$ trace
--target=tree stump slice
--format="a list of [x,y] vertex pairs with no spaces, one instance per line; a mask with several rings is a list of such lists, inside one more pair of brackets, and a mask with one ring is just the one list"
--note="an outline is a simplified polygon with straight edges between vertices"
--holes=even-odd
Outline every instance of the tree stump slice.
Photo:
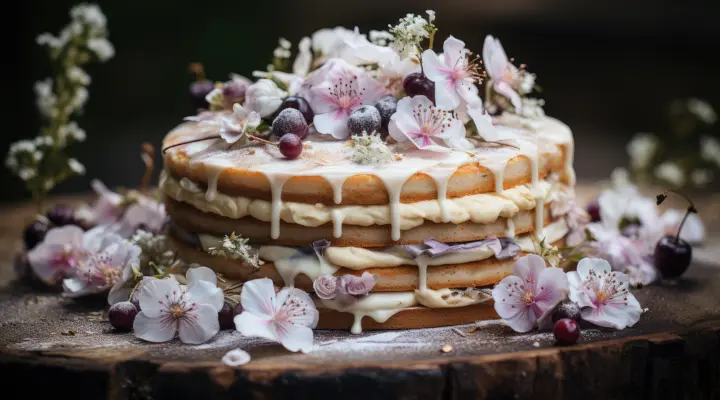
[[[694,263],[677,286],[655,285],[633,291],[646,311],[637,325],[619,332],[585,325],[580,342],[571,346],[556,346],[551,332],[518,334],[497,321],[454,327],[364,333],[356,336],[344,331],[315,331],[316,350],[308,354],[291,354],[278,345],[261,339],[241,337],[237,332],[223,331],[207,344],[192,346],[175,341],[153,345],[136,339],[132,333],[116,333],[107,321],[107,307],[104,298],[74,300],[62,298],[57,292],[34,289],[15,281],[11,257],[22,245],[20,237],[23,225],[32,217],[33,206],[24,204],[0,208],[0,386],[5,398],[34,398],[49,393],[55,398],[90,399],[222,399],[229,398],[366,399],[467,399],[525,398],[556,399],[720,398],[720,241],[716,214],[706,219],[709,236],[704,246],[695,249]],[[234,369],[223,364],[220,357],[233,348],[242,348],[252,355],[251,363]],[[697,205],[700,210],[714,210],[717,199],[709,196]],[[580,197],[589,198],[594,189],[579,188]],[[446,344],[453,347],[449,352],[440,351]]]

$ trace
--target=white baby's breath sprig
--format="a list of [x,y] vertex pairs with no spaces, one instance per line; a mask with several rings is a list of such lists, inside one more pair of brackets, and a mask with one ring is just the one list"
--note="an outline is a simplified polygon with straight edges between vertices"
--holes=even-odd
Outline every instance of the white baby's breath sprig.
[[402,58],[407,57],[414,56],[420,53],[422,49],[421,44],[425,39],[429,39],[428,48],[432,49],[434,35],[437,30],[433,22],[436,14],[429,9],[428,14],[430,21],[421,16],[409,13],[404,17],[399,20],[398,24],[394,26],[389,25],[389,31],[393,36],[393,40],[390,46],[399,53]]
[[57,184],[74,175],[84,174],[85,168],[79,161],[66,155],[63,151],[71,144],[84,141],[87,134],[71,119],[72,115],[82,110],[89,96],[87,87],[91,82],[91,78],[81,66],[93,61],[105,62],[114,56],[114,48],[107,38],[107,19],[97,5],[83,3],[72,8],[70,12],[71,22],[56,36],[46,32],[38,36],[36,42],[47,49],[49,57],[56,75],[37,82],[34,87],[38,110],[46,122],[38,137],[33,141],[23,140],[15,143],[11,146],[6,159],[6,166],[22,180],[40,207],[44,198]]
[[393,159],[393,153],[378,134],[374,133],[370,134],[364,133],[361,135],[353,135],[352,138],[350,152],[350,158],[353,162],[366,165],[369,164],[385,164],[391,162]]
[[254,268],[254,270],[258,270],[264,263],[259,257],[257,253],[248,243],[249,239],[243,237],[233,232],[220,240],[216,246],[210,247],[207,250],[209,254],[221,256],[237,260],[238,258]]

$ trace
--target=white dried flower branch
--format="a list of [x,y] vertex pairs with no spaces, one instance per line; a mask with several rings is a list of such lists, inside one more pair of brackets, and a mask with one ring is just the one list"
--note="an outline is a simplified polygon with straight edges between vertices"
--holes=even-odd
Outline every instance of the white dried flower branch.
[[43,33],[37,37],[37,43],[47,48],[49,57],[55,72],[54,78],[48,78],[35,84],[36,101],[38,109],[45,121],[38,137],[33,140],[22,140],[11,145],[6,160],[6,166],[23,181],[40,208],[44,198],[57,184],[74,175],[84,174],[85,168],[80,162],[66,155],[64,151],[68,145],[86,140],[86,133],[71,119],[72,115],[82,110],[88,98],[87,86],[91,83],[90,76],[82,69],[83,65],[93,61],[105,62],[114,56],[114,48],[107,38],[106,18],[98,6],[84,3],[73,7],[70,11],[71,22],[64,28],[57,37],[49,33]]
[[264,263],[259,257],[257,253],[248,243],[249,239],[243,237],[233,232],[220,240],[217,246],[208,248],[208,253],[212,255],[217,255],[233,259],[239,259],[252,266],[254,270],[258,270]]
[[391,162],[393,159],[393,153],[379,135],[375,133],[369,134],[365,134],[361,135],[353,135],[352,138],[350,152],[350,158],[353,162],[366,165],[369,164],[383,164]]

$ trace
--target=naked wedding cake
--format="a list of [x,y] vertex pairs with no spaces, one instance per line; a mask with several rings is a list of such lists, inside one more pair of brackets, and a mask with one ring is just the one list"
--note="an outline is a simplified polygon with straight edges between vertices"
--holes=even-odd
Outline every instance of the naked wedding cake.
[[212,268],[224,279],[242,282],[270,277],[277,289],[293,286],[309,292],[319,312],[318,328],[363,329],[398,329],[452,325],[497,318],[490,289],[510,273],[518,255],[541,252],[577,241],[577,218],[574,206],[573,135],[565,124],[544,114],[541,101],[527,96],[533,91],[535,75],[512,63],[497,39],[487,36],[481,58],[472,54],[460,40],[450,36],[435,50],[434,13],[425,18],[409,15],[389,32],[372,32],[367,36],[342,28],[324,29],[301,41],[294,62],[290,63],[291,45],[282,38],[268,71],[256,72],[256,83],[235,74],[230,81],[209,85],[202,75],[193,88],[206,102],[198,113],[168,133],[164,141],[164,165],[160,185],[170,220],[170,235],[183,260]]

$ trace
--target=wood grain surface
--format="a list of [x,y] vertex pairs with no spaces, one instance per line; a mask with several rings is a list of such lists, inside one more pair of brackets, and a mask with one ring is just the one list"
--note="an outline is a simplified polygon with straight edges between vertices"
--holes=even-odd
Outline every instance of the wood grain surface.
[[[619,332],[585,326],[578,345],[557,347],[550,332],[518,334],[497,321],[455,327],[351,334],[339,331],[315,331],[316,350],[308,354],[294,354],[262,339],[244,338],[237,333],[225,330],[205,345],[191,346],[174,341],[162,344],[151,344],[136,340],[131,333],[115,333],[107,321],[105,299],[67,300],[54,291],[34,289],[13,280],[12,255],[21,246],[20,231],[33,212],[31,205],[10,205],[0,209],[0,387],[7,398],[32,398],[49,394],[54,398],[170,399],[279,398],[317,399],[322,398],[454,399],[479,398],[603,399],[638,398],[720,398],[720,237],[718,233],[716,196],[707,196],[697,205],[708,224],[709,238],[705,245],[696,249],[693,265],[677,286],[655,285],[634,291],[645,311],[638,325]],[[241,368],[229,368],[219,361],[226,351],[240,347],[251,353],[253,360]],[[590,198],[601,186],[585,185],[579,189],[580,198]],[[450,352],[440,351],[449,344]]]

